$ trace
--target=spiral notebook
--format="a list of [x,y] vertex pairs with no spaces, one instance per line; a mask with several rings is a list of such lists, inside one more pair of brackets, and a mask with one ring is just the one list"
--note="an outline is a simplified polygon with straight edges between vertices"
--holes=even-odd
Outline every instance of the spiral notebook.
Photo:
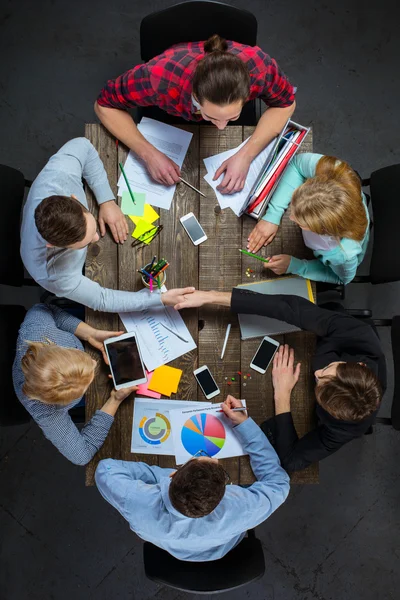
[[[273,294],[296,295],[315,303],[310,280],[295,276],[287,276],[285,277],[260,281],[255,283],[238,285],[237,288],[250,290],[262,294]],[[241,339],[244,340],[259,337],[275,335],[292,332],[300,331],[300,328],[277,319],[268,317],[251,314],[238,314],[241,333]]]

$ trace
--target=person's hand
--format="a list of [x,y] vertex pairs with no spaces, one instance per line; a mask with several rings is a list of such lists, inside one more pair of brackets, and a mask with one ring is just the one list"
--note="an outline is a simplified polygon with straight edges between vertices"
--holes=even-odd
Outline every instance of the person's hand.
[[230,194],[241,191],[243,189],[251,162],[251,158],[239,152],[234,155],[222,163],[215,173],[213,180],[217,180],[225,171],[225,176],[221,182],[217,187],[218,191],[223,194]]
[[272,375],[272,380],[274,389],[275,409],[276,414],[290,411],[290,398],[291,392],[299,378],[301,365],[299,362],[294,369],[294,351],[287,344],[280,346],[274,357]]
[[195,287],[187,287],[185,288],[180,288],[168,290],[168,291],[161,294],[161,299],[164,305],[169,306],[174,306],[176,310],[178,310],[178,306],[186,301],[186,297],[190,295],[195,291]]
[[191,293],[184,296],[184,300],[175,305],[175,310],[180,310],[186,308],[197,308],[202,306],[210,302],[210,292],[198,290],[196,290]]
[[100,231],[102,238],[106,232],[106,223],[109,227],[116,243],[122,243],[126,240],[129,232],[128,224],[125,216],[118,205],[117,205],[113,199],[100,205],[98,222],[99,222]]
[[245,421],[248,417],[247,412],[245,411],[239,411],[235,412],[230,409],[239,408],[243,406],[242,402],[238,399],[237,399],[230,395],[228,395],[224,403],[221,404],[221,408],[226,416],[231,420],[234,426],[238,425]]
[[179,181],[180,173],[180,169],[178,165],[166,155],[154,148],[145,160],[146,168],[153,179],[159,183],[169,186],[173,185]]
[[112,400],[116,402],[121,402],[125,399],[132,393],[138,390],[138,386],[134,386],[127,388],[123,388],[119,390],[117,390],[113,389],[110,395],[110,400]]
[[126,332],[123,331],[115,332],[103,330],[98,330],[92,327],[92,331],[88,337],[87,342],[93,347],[97,349],[102,353],[104,361],[108,366],[109,363],[105,349],[104,345],[104,341],[109,338],[114,337],[121,335]]
[[247,247],[249,251],[254,253],[259,251],[262,246],[266,246],[272,242],[275,237],[279,227],[278,225],[271,223],[265,220],[261,219],[254,228],[251,233],[248,239]]
[[271,257],[267,257],[268,261],[264,266],[269,269],[273,271],[276,275],[281,275],[286,273],[290,263],[292,256],[284,254],[279,254],[281,255],[276,255]]

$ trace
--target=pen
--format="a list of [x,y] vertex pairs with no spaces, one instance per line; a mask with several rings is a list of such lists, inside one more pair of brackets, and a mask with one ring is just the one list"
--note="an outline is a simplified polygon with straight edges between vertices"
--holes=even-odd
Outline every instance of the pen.
[[188,340],[184,338],[176,332],[175,331],[171,329],[163,323],[161,322],[158,323],[161,325],[170,332],[174,334],[177,337],[183,341],[183,342],[188,343],[189,340]]
[[156,260],[156,256],[154,256],[151,263],[149,269],[149,271],[150,273],[152,269],[155,261]]
[[180,181],[182,182],[189,187],[201,195],[201,196],[206,197],[204,193],[203,193],[188,182],[181,177],[179,177]]
[[136,204],[133,193],[131,189],[130,185],[124,170],[123,166],[121,162],[119,162],[119,165],[124,178],[126,183],[132,200],[134,204]]
[[[246,411],[247,411],[247,408],[245,407],[238,408],[240,407],[236,408],[230,409],[231,411],[236,412],[243,411],[241,412]],[[221,409],[216,412],[225,412]]]
[[145,275],[149,278],[153,280],[155,280],[155,277],[153,276],[145,270],[143,269],[142,268],[139,272]]
[[228,324],[227,328],[224,342],[221,355],[221,358],[222,360],[226,349],[226,347],[230,332],[231,328],[231,324]]
[[263,262],[269,262],[269,259],[265,258],[255,254],[242,249],[239,249],[239,252],[259,260]]
[[150,293],[154,292],[153,291],[153,280],[154,279],[150,278],[149,283],[150,289]]

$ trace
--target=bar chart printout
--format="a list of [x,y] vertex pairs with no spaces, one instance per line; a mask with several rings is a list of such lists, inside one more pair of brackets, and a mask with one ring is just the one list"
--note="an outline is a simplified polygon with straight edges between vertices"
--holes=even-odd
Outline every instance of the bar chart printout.
[[135,331],[138,337],[141,354],[147,369],[151,371],[158,367],[171,361],[196,348],[196,345],[179,312],[175,311],[173,307],[156,307],[158,308],[147,309],[126,313],[121,313],[120,317],[127,331]]

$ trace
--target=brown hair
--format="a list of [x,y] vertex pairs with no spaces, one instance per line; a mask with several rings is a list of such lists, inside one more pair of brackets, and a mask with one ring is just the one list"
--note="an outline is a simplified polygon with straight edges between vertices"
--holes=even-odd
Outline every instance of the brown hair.
[[291,209],[292,215],[300,227],[305,227],[318,234],[325,234],[341,238],[348,238],[359,242],[364,238],[368,222],[365,207],[362,199],[360,178],[350,166],[349,164],[331,156],[324,156],[318,162],[315,176],[309,179],[294,191],[291,202]]
[[320,405],[330,414],[335,418],[346,421],[361,421],[370,415],[377,409],[382,398],[382,389],[378,379],[374,373],[367,367],[361,364],[353,362],[338,363],[335,377],[324,377],[316,387],[316,397]]
[[34,215],[36,226],[40,234],[47,243],[57,247],[64,248],[80,241],[84,239],[87,231],[87,222],[85,216],[88,211],[79,201],[71,197],[54,195],[46,198],[37,206]]
[[169,497],[174,508],[184,515],[191,518],[199,518],[207,515],[213,511],[218,505],[224,496],[226,484],[225,473],[222,466],[214,462],[193,459],[178,469],[172,478],[169,489]]
[[55,404],[66,405],[82,396],[92,381],[95,373],[95,367],[89,354],[77,349],[60,347],[51,342],[33,342],[27,341],[28,349],[21,361],[22,370],[25,378],[23,386],[23,392],[28,398],[38,400],[47,404]]
[[239,58],[231,53],[227,52],[228,46],[226,40],[222,39],[219,35],[215,34],[204,43],[205,56],[199,62],[196,68],[193,79],[193,93],[197,101],[202,105],[205,100],[222,107],[239,101],[244,104],[247,100],[250,92],[250,76],[246,64]]

